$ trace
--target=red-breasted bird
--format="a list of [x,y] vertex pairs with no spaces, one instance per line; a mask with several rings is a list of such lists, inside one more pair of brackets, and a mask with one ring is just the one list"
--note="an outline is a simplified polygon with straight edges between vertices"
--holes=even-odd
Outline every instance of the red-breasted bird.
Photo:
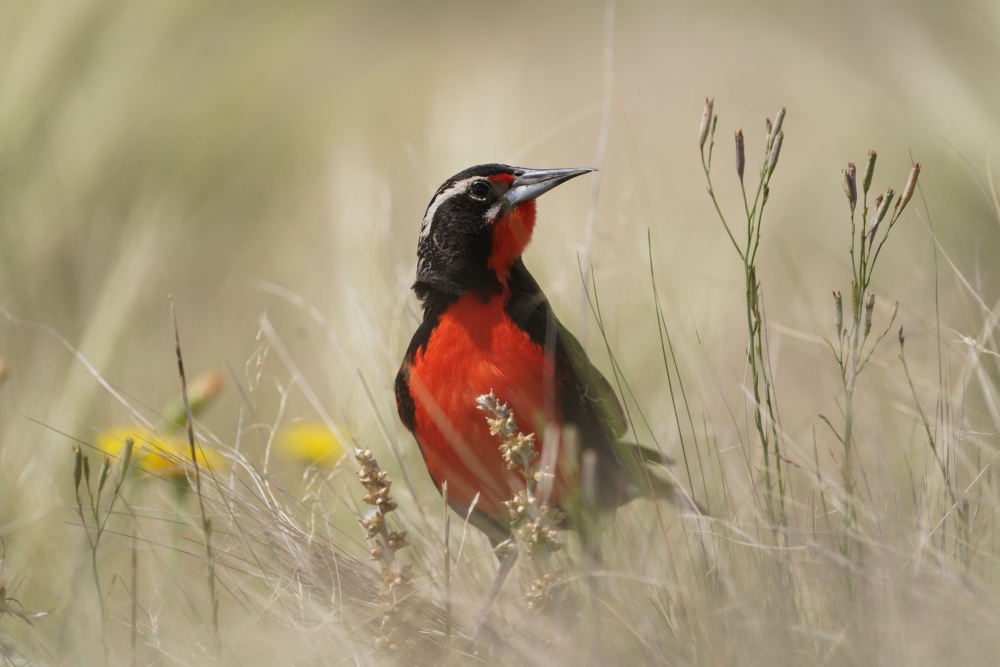
[[[583,505],[600,513],[610,511],[640,495],[675,497],[674,485],[647,474],[645,463],[665,464],[665,456],[644,447],[620,441],[627,429],[626,417],[608,381],[589,360],[579,341],[558,321],[545,296],[521,259],[531,239],[536,217],[536,198],[555,187],[592,169],[530,169],[487,163],[464,170],[441,184],[427,207],[418,241],[415,292],[422,304],[423,320],[413,337],[394,383],[399,416],[418,442],[428,471],[439,491],[446,480],[448,502],[464,519],[479,494],[469,520],[497,546],[512,536],[504,503],[525,486],[523,476],[508,469],[475,399],[491,391],[513,411],[523,432],[536,434],[542,461],[547,447],[558,447],[549,504],[565,508],[584,495]],[[493,596],[515,558],[502,556]],[[573,429],[577,447],[567,447],[567,438],[552,435]],[[590,472],[581,490],[581,470]],[[581,520],[575,523],[586,540]]]

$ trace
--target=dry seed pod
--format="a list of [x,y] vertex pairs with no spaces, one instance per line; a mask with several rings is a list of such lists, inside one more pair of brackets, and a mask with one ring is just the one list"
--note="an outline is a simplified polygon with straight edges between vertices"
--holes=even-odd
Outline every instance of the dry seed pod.
[[781,131],[786,111],[785,107],[782,107],[777,114],[773,125],[769,133],[768,148],[773,147],[774,143]]
[[869,249],[873,243],[874,238],[880,224],[885,217],[893,199],[894,195],[894,191],[891,187],[884,195],[880,195],[876,200],[876,204],[868,234]]
[[875,164],[877,157],[877,152],[874,150],[870,150],[867,161],[863,179],[863,191],[866,195],[870,188],[873,177]]
[[899,206],[900,206],[900,213],[905,207],[913,195],[919,176],[921,168],[921,163],[915,163],[912,168],[902,195]]
[[776,166],[779,157],[783,139],[783,132],[778,132],[768,157],[766,172],[769,179]]
[[875,296],[873,293],[869,293],[866,300],[865,307],[863,336],[867,336],[870,332],[872,324],[872,319],[875,302]]
[[857,199],[856,166],[852,161],[843,172],[844,180],[844,191],[849,201],[852,214],[855,210]]
[[745,162],[745,152],[744,139],[742,130],[737,130],[735,134],[736,158],[736,164],[737,172],[741,185],[743,181]]
[[83,463],[83,456],[81,448],[78,446],[73,446],[74,462],[73,475],[74,483],[74,487],[78,495],[82,477]]
[[124,480],[129,469],[134,447],[134,439],[129,435],[125,440],[121,461],[121,468],[119,478],[119,484]]
[[714,98],[706,98],[706,102],[701,121],[699,133],[699,146],[703,149],[707,140],[713,117]]
[[102,463],[99,472],[97,492],[99,495],[104,488],[110,468],[110,456],[106,455],[102,458]]

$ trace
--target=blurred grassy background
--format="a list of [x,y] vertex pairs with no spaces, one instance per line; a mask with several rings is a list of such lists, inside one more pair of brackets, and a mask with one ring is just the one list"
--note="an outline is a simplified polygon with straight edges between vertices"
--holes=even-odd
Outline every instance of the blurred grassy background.
[[[995,2],[660,2],[624,0],[615,5],[612,43],[605,42],[606,3],[194,2],[133,3],[105,0],[0,3],[0,307],[0,356],[9,372],[0,389],[0,528],[11,569],[23,580],[22,603],[71,615],[70,583],[77,564],[60,553],[80,537],[68,526],[70,444],[128,419],[129,414],[41,324],[62,336],[135,406],[157,408],[177,392],[168,296],[176,303],[188,368],[229,373],[229,387],[204,422],[224,443],[234,441],[248,386],[258,413],[273,414],[289,372],[272,360],[256,385],[259,318],[266,313],[310,387],[343,431],[370,447],[382,441],[358,374],[371,386],[376,407],[404,448],[421,497],[435,501],[415,448],[396,422],[390,384],[416,319],[411,283],[416,237],[426,202],[440,181],[468,165],[495,160],[542,168],[594,165],[605,89],[610,82],[610,135],[597,206],[593,260],[610,342],[666,447],[676,448],[663,374],[647,370],[659,354],[646,262],[649,231],[661,295],[698,408],[725,448],[739,439],[728,409],[741,410],[744,346],[742,270],[712,212],[698,161],[697,128],[705,96],[714,96],[719,115],[714,177],[723,204],[739,210],[730,136],[742,126],[751,160],[763,150],[763,119],[786,105],[786,140],[772,190],[760,262],[784,429],[810,461],[818,413],[836,414],[837,375],[818,337],[832,335],[831,288],[849,289],[847,212],[839,170],[874,146],[880,153],[875,189],[902,188],[912,159],[923,162],[922,193],[903,220],[875,278],[882,317],[897,299],[918,379],[937,388],[933,229],[943,250],[991,307],[1000,298],[999,233],[988,164],[1000,143],[1000,5]],[[545,196],[528,263],[564,321],[582,330],[602,368],[610,368],[581,309],[578,268],[591,192],[581,181]],[[923,458],[892,349],[864,381],[862,426],[870,436],[861,463],[903,478],[902,457]],[[983,315],[939,254],[941,327],[949,386],[959,385],[965,349],[957,333],[974,335]],[[972,386],[968,398],[970,426],[996,447],[986,402]],[[330,323],[325,327],[274,293],[274,285],[298,294]],[[290,391],[286,418],[310,417],[316,412],[301,391]],[[832,452],[832,437],[819,431],[820,449]],[[608,49],[612,57],[611,82],[604,77]]]

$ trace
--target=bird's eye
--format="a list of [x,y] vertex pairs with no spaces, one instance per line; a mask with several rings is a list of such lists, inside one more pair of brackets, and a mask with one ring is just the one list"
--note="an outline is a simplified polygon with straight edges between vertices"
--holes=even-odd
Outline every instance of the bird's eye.
[[471,185],[468,191],[473,198],[483,201],[487,199],[492,192],[492,189],[489,184],[484,181],[477,181]]

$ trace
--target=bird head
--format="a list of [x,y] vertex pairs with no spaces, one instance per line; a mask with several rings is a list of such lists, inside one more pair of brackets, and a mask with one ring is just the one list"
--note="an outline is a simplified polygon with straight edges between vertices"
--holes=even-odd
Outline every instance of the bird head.
[[417,279],[414,288],[421,300],[435,291],[455,296],[474,289],[498,290],[530,241],[535,222],[535,199],[560,184],[594,169],[530,169],[497,164],[486,164],[468,168],[445,181],[432,198],[426,210],[418,243]]

